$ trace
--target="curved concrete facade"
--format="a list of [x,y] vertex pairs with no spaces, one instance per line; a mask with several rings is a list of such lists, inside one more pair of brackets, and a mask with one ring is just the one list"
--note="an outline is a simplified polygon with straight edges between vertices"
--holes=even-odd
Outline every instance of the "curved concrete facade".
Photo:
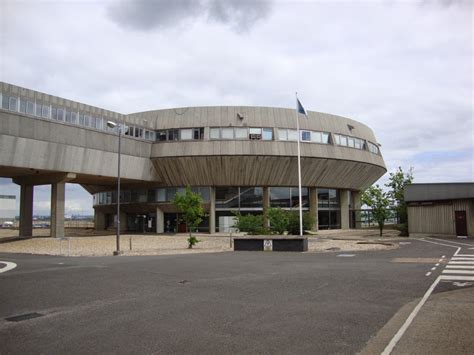
[[[272,188],[297,186],[297,142],[289,137],[296,137],[296,124],[295,109],[237,106],[180,108],[150,111],[125,115],[105,110],[1,82],[0,139],[0,176],[13,178],[28,195],[27,185],[79,183],[92,193],[114,191],[117,168],[117,133],[107,129],[104,124],[109,120],[126,125],[128,134],[122,137],[121,173],[125,191],[187,186],[208,187],[210,191],[206,209],[214,209],[216,188],[236,186],[243,190],[247,187],[257,187],[263,191],[263,199],[270,199]],[[357,196],[358,191],[365,189],[387,171],[372,129],[357,121],[334,115],[309,111],[307,120],[300,115],[302,170],[302,185],[309,190],[309,207],[314,206],[316,189],[337,189],[343,210],[342,203],[357,205],[354,198],[342,196],[348,193]],[[133,201],[139,213],[154,211],[161,206],[163,210],[170,210],[170,204],[149,198]],[[95,204],[96,212],[109,211],[113,201]],[[155,217],[156,231],[163,231],[163,222],[158,222],[158,211]],[[341,211],[341,226],[348,227]],[[264,201],[261,207],[270,206],[269,201]],[[209,221],[209,230],[213,231],[213,221]],[[124,210],[133,211],[132,203]],[[107,222],[98,223],[102,229]]]

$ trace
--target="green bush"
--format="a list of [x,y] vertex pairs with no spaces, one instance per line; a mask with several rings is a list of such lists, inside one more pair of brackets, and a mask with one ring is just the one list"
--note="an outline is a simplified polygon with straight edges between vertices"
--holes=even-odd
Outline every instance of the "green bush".
[[188,243],[188,249],[192,249],[193,246],[200,242],[200,240],[199,240],[194,236],[192,235],[187,239]]
[[270,224],[270,228],[271,232],[282,235],[288,228],[289,220],[289,212],[284,210],[280,208],[270,208],[268,211],[268,216]]
[[396,229],[400,231],[400,236],[409,236],[408,228],[408,224],[406,223],[402,223],[398,225],[397,224]]
[[264,234],[268,230],[264,226],[263,219],[263,215],[252,215],[250,214],[246,215],[242,215],[239,213],[235,213],[236,221],[233,226],[234,228],[238,228],[240,232],[245,232],[251,235],[255,235]]
[[[288,226],[287,231],[288,229],[288,234],[295,235],[300,235],[299,212],[294,211],[290,211],[292,212],[288,212],[289,219]],[[308,212],[304,212],[306,213],[303,213],[303,231],[307,230],[311,230],[311,229],[315,222],[315,218]]]

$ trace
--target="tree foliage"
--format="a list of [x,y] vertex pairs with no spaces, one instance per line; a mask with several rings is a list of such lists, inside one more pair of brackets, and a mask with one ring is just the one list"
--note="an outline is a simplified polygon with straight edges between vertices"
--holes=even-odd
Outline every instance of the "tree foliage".
[[192,233],[202,221],[205,214],[204,209],[202,205],[202,199],[200,195],[193,192],[189,186],[187,186],[184,193],[177,193],[174,198],[172,203],[183,213],[182,220],[186,223],[189,233],[188,244],[188,248],[192,248],[195,244],[199,242],[192,234]]
[[380,236],[382,236],[385,220],[389,217],[389,213],[390,201],[389,193],[384,192],[378,185],[370,187],[362,193],[361,198],[362,202],[371,208],[374,218],[377,222],[379,227],[380,232]]
[[280,208],[270,208],[268,211],[268,216],[270,225],[270,229],[271,231],[281,235],[282,234],[287,230],[289,222],[289,218],[288,212]]
[[[282,234],[286,231],[290,234],[299,235],[300,231],[299,222],[299,213],[295,211],[289,211],[278,208],[270,208],[268,211],[268,216],[270,224],[270,230],[264,226],[264,217],[262,214],[254,215],[242,215],[238,212],[235,213],[236,221],[234,227],[239,229],[242,232],[246,232],[251,235]],[[303,215],[303,230],[310,230],[315,222],[315,218],[311,216],[309,212],[305,212]]]
[[[288,213],[289,220],[287,228],[288,234],[295,235],[300,235],[300,227],[299,212],[293,211],[284,211]],[[315,222],[315,217],[313,216],[308,212],[304,212],[303,215],[303,232],[306,230],[310,230],[314,224]]]
[[250,235],[268,234],[264,227],[264,220],[263,215],[259,214],[257,215],[249,214],[243,215],[239,212],[235,212],[235,222],[233,227],[239,229],[239,231],[248,233]]
[[407,223],[407,210],[405,201],[404,196],[404,190],[405,186],[413,182],[413,168],[410,168],[405,174],[401,167],[398,167],[397,171],[393,173],[390,173],[389,182],[385,186],[391,189],[389,192],[389,196],[391,200],[391,204],[396,210],[400,219],[400,223]]

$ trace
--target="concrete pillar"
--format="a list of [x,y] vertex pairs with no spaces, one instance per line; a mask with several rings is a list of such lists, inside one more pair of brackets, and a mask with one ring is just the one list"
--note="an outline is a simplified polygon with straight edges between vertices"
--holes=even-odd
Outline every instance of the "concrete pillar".
[[314,217],[315,221],[315,222],[311,230],[316,232],[317,230],[318,232],[318,201],[317,188],[315,187],[310,187],[309,190],[309,209],[310,215]]
[[268,214],[268,210],[270,207],[270,194],[269,187],[263,187],[263,210],[264,226],[268,228],[270,226]]
[[96,209],[94,209],[94,222],[95,230],[105,230],[106,228],[106,214]]
[[361,192],[359,191],[352,191],[352,204],[351,209],[355,210],[353,214],[355,221],[354,225],[356,229],[357,229],[361,228],[361,204],[362,206],[361,199]]
[[215,234],[216,232],[216,188],[214,187],[210,187],[210,199],[209,220],[209,233],[211,234]]
[[350,200],[350,191],[341,189],[342,190],[339,190],[340,197],[340,201],[341,223],[341,229],[348,229],[350,228],[349,217],[350,210],[349,206]]
[[156,233],[164,233],[164,214],[162,210],[158,207],[156,207]]
[[21,185],[20,206],[20,213],[19,236],[22,237],[31,237],[32,235],[33,206],[33,197],[34,185]]
[[51,219],[50,223],[51,223],[50,229],[51,237],[56,238],[60,237],[64,237],[64,223],[65,201],[65,185],[64,181],[59,183],[55,183],[51,185]]

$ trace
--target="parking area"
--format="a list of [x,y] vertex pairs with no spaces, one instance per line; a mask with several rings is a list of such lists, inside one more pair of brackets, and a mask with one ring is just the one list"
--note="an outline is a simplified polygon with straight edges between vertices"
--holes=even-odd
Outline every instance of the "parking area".
[[[420,240],[398,242],[398,248],[384,251],[309,253],[226,252],[188,255],[105,257],[68,257],[10,254],[0,254],[0,260],[15,262],[18,267],[0,275],[0,288],[9,291],[0,293],[0,338],[4,352],[82,353],[86,352],[109,353],[144,353],[169,352],[188,353],[354,353],[372,350],[380,354],[393,338],[438,276],[442,275],[457,249]],[[458,304],[468,319],[474,297],[472,285],[456,286],[451,284],[450,288],[436,289],[414,319],[418,321],[437,294],[464,301]],[[393,349],[393,353],[403,353],[406,339],[410,339],[410,331],[418,329],[435,331],[439,326],[433,318],[420,325],[414,322]],[[470,338],[448,344],[454,353],[462,353],[462,346],[469,347]],[[443,327],[464,322],[453,317],[444,319]],[[27,319],[16,321],[6,319],[26,315]],[[36,318],[28,318],[32,314],[37,314]],[[440,259],[439,266],[432,270]]]

